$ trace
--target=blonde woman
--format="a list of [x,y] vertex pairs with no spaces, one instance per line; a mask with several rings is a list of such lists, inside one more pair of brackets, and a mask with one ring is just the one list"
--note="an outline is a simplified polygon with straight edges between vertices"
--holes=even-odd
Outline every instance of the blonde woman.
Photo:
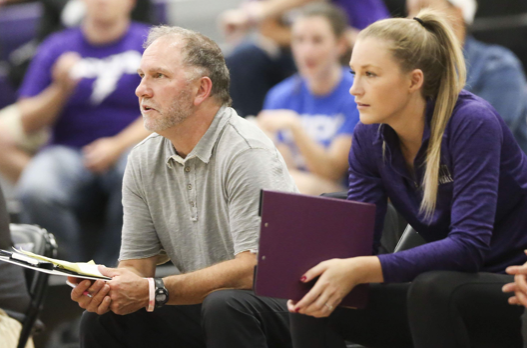
[[[498,113],[485,101],[462,89],[465,83],[465,67],[459,43],[445,21],[436,13],[426,10],[413,19],[388,19],[373,24],[360,33],[349,64],[356,76],[350,93],[355,96],[362,122],[355,128],[350,156],[349,199],[374,203],[377,207],[374,255],[377,251],[388,197],[403,216],[429,243],[400,253],[324,261],[306,272],[300,281],[308,282],[318,277],[312,290],[300,301],[287,303],[292,316],[294,347],[342,347],[345,339],[371,347],[521,347],[520,320],[523,307],[507,306],[508,295],[501,292],[501,286],[513,280],[512,276],[502,274],[507,266],[526,262],[527,232],[527,159]],[[366,309],[358,310],[337,307],[344,296],[359,283],[384,283],[370,285],[370,299]]]

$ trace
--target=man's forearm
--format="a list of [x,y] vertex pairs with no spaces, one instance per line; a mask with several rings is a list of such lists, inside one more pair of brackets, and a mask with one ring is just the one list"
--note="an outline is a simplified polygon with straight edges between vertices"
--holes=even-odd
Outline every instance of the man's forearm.
[[168,304],[172,305],[195,304],[202,303],[206,296],[214,291],[224,289],[248,289],[252,288],[254,266],[256,265],[256,255],[248,252],[245,252],[238,255],[235,259],[223,262],[191,273],[171,276],[164,278],[165,285],[169,292],[169,299]]
[[61,111],[70,94],[56,84],[51,84],[39,94],[33,97],[22,99],[17,102],[18,107],[21,113],[22,126],[25,133],[28,134],[41,130],[41,129],[54,123]]

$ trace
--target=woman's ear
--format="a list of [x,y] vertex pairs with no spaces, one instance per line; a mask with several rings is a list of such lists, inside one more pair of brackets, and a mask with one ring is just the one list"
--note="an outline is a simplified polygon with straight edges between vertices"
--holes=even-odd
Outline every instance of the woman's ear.
[[415,70],[411,71],[409,77],[410,77],[410,81],[409,92],[412,93],[422,88],[424,84],[424,75],[421,69],[413,69]]
[[203,102],[210,96],[212,88],[212,83],[211,79],[207,76],[204,76],[199,79],[199,83],[196,95],[194,99],[194,105],[197,106],[201,104]]

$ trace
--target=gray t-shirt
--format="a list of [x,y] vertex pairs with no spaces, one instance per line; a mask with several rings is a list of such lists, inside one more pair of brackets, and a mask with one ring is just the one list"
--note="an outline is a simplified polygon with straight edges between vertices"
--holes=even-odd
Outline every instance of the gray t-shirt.
[[153,134],[135,147],[130,154],[124,178],[123,191],[124,220],[120,260],[139,259],[165,253],[182,273],[189,272],[231,259],[240,252],[257,249],[260,221],[258,214],[260,189],[297,192],[297,188],[288,172],[285,162],[270,139],[255,125],[238,116],[232,108],[222,107],[216,115],[210,127],[193,150],[183,159],[176,152],[171,142],[158,134]]

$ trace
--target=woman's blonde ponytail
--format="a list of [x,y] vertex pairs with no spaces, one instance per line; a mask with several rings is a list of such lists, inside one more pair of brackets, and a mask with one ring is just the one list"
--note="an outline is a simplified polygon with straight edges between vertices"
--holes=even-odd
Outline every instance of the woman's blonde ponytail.
[[422,95],[428,100],[433,100],[435,104],[430,125],[430,137],[425,162],[426,166],[422,184],[423,194],[420,210],[428,220],[433,216],[436,205],[441,159],[441,142],[447,124],[451,116],[460,92],[465,85],[466,77],[466,68],[460,44],[449,25],[439,13],[426,9],[418,14],[415,19],[388,19],[374,23],[359,34],[358,40],[368,37],[373,37],[385,40],[389,43],[393,56],[401,65],[402,71],[423,70],[424,80]]

